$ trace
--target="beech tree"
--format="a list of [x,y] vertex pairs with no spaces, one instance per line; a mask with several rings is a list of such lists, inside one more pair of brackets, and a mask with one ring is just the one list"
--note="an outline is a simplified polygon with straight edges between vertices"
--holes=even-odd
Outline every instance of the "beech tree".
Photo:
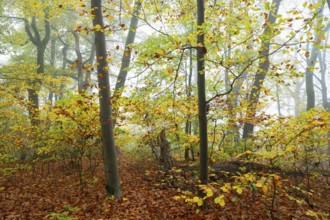
[[320,47],[321,47],[320,43],[321,39],[320,37],[324,37],[327,31],[329,31],[330,27],[330,22],[328,22],[326,26],[322,29],[323,7],[321,7],[320,10],[317,23],[315,29],[314,38],[313,40],[311,52],[308,51],[306,52],[307,64],[305,76],[306,80],[306,86],[307,102],[306,111],[307,111],[315,107],[315,99],[314,80],[314,71],[317,59],[320,52]]
[[198,102],[199,131],[200,143],[200,180],[202,184],[208,184],[208,148],[207,117],[205,85],[205,56],[207,51],[204,40],[205,35],[203,26],[205,21],[205,16],[204,0],[197,0],[197,25],[198,29],[197,34],[197,66]]
[[134,43],[139,19],[138,16],[140,12],[142,6],[142,2],[140,0],[136,0],[134,6],[134,10],[131,19],[126,40],[122,57],[120,70],[117,79],[115,87],[115,96],[118,97],[122,94],[122,88],[124,87],[126,80],[131,59],[132,49],[130,45]]
[[93,18],[93,23],[95,34],[95,39],[96,59],[98,63],[97,68],[99,95],[100,114],[100,118],[104,156],[104,160],[105,174],[106,181],[105,185],[108,195],[114,196],[118,199],[121,195],[120,182],[118,168],[117,155],[115,147],[115,143],[113,130],[112,113],[110,90],[107,58],[107,54],[105,36],[103,29],[104,25],[103,21],[102,4],[102,0],[91,0],[91,6]]
[[273,35],[273,29],[272,25],[276,22],[276,16],[278,12],[280,4],[282,0],[274,0],[272,3],[273,6],[268,15],[268,19],[266,22],[266,27],[263,34],[263,40],[260,53],[261,57],[258,68],[251,91],[249,95],[249,105],[246,111],[246,121],[243,128],[243,138],[249,138],[253,133],[254,127],[254,123],[253,121],[255,117],[259,100],[260,93],[270,65],[269,55],[270,49],[270,41]]

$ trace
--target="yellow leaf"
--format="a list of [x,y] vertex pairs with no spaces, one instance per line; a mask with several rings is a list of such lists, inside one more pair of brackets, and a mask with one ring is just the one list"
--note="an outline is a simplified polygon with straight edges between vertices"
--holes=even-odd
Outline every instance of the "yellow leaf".
[[238,194],[242,194],[243,191],[241,187],[237,187],[236,191]]
[[268,191],[268,187],[264,185],[262,188],[262,191],[265,193],[269,192]]
[[203,201],[200,197],[198,201],[198,206],[202,206],[203,205]]
[[195,196],[194,198],[193,196],[193,202],[197,202],[196,203],[199,201],[199,197]]
[[194,198],[193,196],[193,202],[197,203],[198,206],[202,206],[203,204],[203,199],[199,197],[195,196]]
[[95,31],[96,30],[100,30],[102,27],[98,24],[94,26]]
[[213,195],[213,191],[211,190],[207,192],[207,197],[212,197]]
[[225,206],[224,196],[222,195],[220,196],[216,198],[215,197],[215,201],[214,199],[215,204],[218,204],[223,207],[224,206]]
[[255,185],[259,188],[260,188],[264,185],[260,182],[259,182]]
[[220,199],[220,204],[219,202],[220,206],[223,206],[221,207],[225,206],[225,202],[223,198],[221,201]]

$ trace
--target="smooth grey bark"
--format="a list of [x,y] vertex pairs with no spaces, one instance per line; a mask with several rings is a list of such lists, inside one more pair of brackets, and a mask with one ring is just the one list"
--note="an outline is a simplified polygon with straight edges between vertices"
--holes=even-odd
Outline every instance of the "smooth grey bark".
[[301,110],[300,108],[301,104],[301,98],[300,96],[301,92],[301,88],[305,82],[305,78],[301,78],[303,79],[299,81],[300,80],[295,81],[295,86],[293,92],[289,87],[285,87],[285,88],[290,94],[293,97],[294,101],[294,113],[295,117],[298,117]]
[[[190,102],[191,99],[192,89],[192,77],[193,73],[192,58],[193,54],[192,53],[192,49],[190,49],[189,52],[189,67],[188,80],[186,84],[186,92],[187,98]],[[191,117],[190,113],[187,117],[185,129],[185,134],[190,135],[192,131],[192,126]],[[188,161],[190,158],[189,154],[191,151],[192,158],[193,156],[193,147],[191,146],[185,148],[184,156],[186,161]]]
[[132,49],[130,48],[132,43],[134,43],[137,29],[138,21],[139,21],[138,16],[140,12],[142,5],[140,1],[141,0],[136,0],[134,7],[134,10],[131,19],[127,37],[126,39],[124,52],[122,58],[121,67],[117,79],[115,87],[115,95],[116,97],[120,97],[123,91],[122,90],[125,84],[128,72],[129,65],[130,65]]
[[205,35],[202,27],[205,21],[205,13],[204,0],[197,0],[197,28],[198,32],[197,37],[197,44],[202,46],[197,47],[197,68],[198,100],[198,106],[199,126],[200,148],[200,174],[199,178],[202,184],[208,184],[208,147],[207,124],[207,113],[206,104],[205,81],[205,56],[207,51],[205,46],[204,39]]
[[[321,85],[322,101],[323,108],[328,111],[330,111],[330,107],[328,101],[328,95],[327,90],[328,92],[326,79],[327,63],[326,65],[327,50],[325,49],[321,51],[318,56],[319,64],[320,68],[321,78],[317,78],[319,81]],[[327,44],[329,36],[329,34],[328,32],[327,37],[325,42],[325,46]]]
[[[327,65],[325,61],[326,61],[327,54],[327,50],[325,48],[319,55],[318,57],[321,75],[321,79],[318,79],[321,85],[322,101],[323,108],[327,111],[330,112],[330,102],[328,102],[328,96],[327,91],[328,91],[326,83],[326,77]],[[328,145],[327,154],[330,155],[330,130],[327,135],[328,141]],[[325,45],[327,44],[329,37],[329,33],[328,31],[327,36],[325,41]],[[329,160],[329,167],[330,165],[330,158]]]
[[277,82],[276,84],[276,95],[277,105],[278,115],[281,116],[282,116],[281,109],[280,94],[279,84]]
[[[318,46],[313,45],[311,53],[309,58],[307,58],[307,65],[305,74],[306,84],[306,88],[307,102],[306,111],[308,111],[311,109],[315,107],[315,99],[314,80],[314,70],[315,66],[318,56],[320,50]],[[330,28],[330,22],[329,22],[320,33],[323,34],[327,32]],[[316,30],[314,36],[314,41],[318,43],[319,39],[320,35],[319,35]]]
[[[44,26],[45,32],[44,36],[42,37],[36,23],[36,19],[34,16],[32,19],[31,24],[29,24],[28,20],[24,19],[25,25],[25,30],[31,42],[36,46],[37,50],[37,66],[38,64],[37,73],[38,75],[42,75],[44,72],[44,55],[46,47],[50,39],[50,33],[51,31],[49,22],[46,14],[44,22]],[[31,125],[37,125],[39,122],[39,97],[38,93],[41,85],[41,79],[34,79],[31,83],[32,87],[28,89],[28,99],[31,105],[29,109],[29,113],[31,120]]]
[[[51,46],[50,57],[50,66],[55,67],[55,63],[56,49],[56,39],[54,38],[52,38],[50,42]],[[50,101],[50,107],[52,106],[53,102],[54,93],[52,89],[53,88],[50,88],[48,98],[49,103]],[[52,83],[51,86],[53,86]]]
[[[105,186],[107,194],[116,198],[121,198],[121,192],[117,157],[117,153],[115,147],[115,143],[112,122],[112,112],[110,90],[108,69],[106,45],[105,36],[104,32],[100,31],[95,31],[95,40],[96,58],[99,63],[97,67],[99,94],[100,118],[102,137],[104,156],[105,182],[106,180]],[[104,28],[102,10],[102,0],[91,0],[91,8],[93,12],[93,26],[99,25]]]
[[[68,59],[67,58],[67,52],[69,48],[69,44],[65,42],[60,38],[60,42],[61,41],[63,45],[62,52],[62,68],[61,68],[63,71],[64,72],[66,68]],[[64,89],[64,85],[60,85],[60,92],[58,96],[58,100],[59,100],[63,99],[64,95],[63,91]]]
[[[95,55],[95,45],[93,42],[92,45],[89,59],[87,60],[89,61],[87,61],[90,66],[93,66]],[[89,70],[87,70],[84,81],[84,87],[89,84],[90,79],[91,77],[92,72]],[[93,34],[92,38],[92,42],[96,41],[95,40],[95,35]]]
[[[306,83],[305,84],[306,88],[307,102],[306,111],[307,111],[315,107],[315,99],[314,80],[314,70],[316,61],[319,51],[319,49],[313,45],[310,58],[307,58],[307,65],[305,75],[305,79]],[[318,36],[315,37],[318,38]]]
[[252,136],[254,130],[254,126],[255,126],[253,121],[256,115],[257,107],[262,86],[270,65],[269,57],[270,45],[270,41],[272,37],[272,30],[271,26],[276,22],[276,16],[278,12],[280,4],[282,0],[274,0],[272,3],[272,8],[269,14],[267,23],[269,23],[265,29],[263,35],[263,39],[261,53],[261,57],[265,59],[264,62],[260,60],[258,68],[251,91],[249,97],[249,105],[246,112],[246,122],[243,128],[243,137],[244,139],[248,138]]
[[82,54],[80,50],[80,39],[78,33],[74,31],[71,31],[71,32],[74,37],[75,45],[74,49],[76,54],[76,60],[75,60],[77,72],[78,84],[78,89],[80,92],[83,88],[83,59]]

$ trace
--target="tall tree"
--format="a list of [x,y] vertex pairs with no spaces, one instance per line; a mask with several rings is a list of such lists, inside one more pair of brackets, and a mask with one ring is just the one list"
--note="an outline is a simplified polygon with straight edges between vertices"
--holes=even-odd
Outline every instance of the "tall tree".
[[[327,87],[326,74],[327,68],[326,59],[327,55],[327,51],[325,48],[323,51],[322,49],[318,55],[318,59],[320,68],[321,77],[320,78],[316,76],[316,78],[319,82],[321,86],[320,91],[321,89],[322,97],[322,104],[324,109],[330,112],[330,108],[328,100],[328,95],[327,91],[328,91]],[[326,39],[324,43],[326,45],[328,41],[329,37],[329,33],[328,31]]]
[[[189,53],[189,66],[188,71],[189,71],[186,75],[186,93],[188,101],[190,101],[192,97],[192,88],[193,90],[192,83],[193,69],[193,65],[192,63],[193,59],[192,48],[190,48]],[[191,135],[192,131],[192,126],[191,115],[189,114],[188,113],[187,117],[185,129],[185,134],[190,135]],[[188,161],[190,157],[189,156],[189,152],[191,152],[192,158],[194,161],[194,154],[193,147],[190,145],[185,148],[185,152],[184,157],[185,155],[185,160]]]
[[105,183],[107,194],[119,198],[121,195],[120,181],[119,177],[117,155],[115,148],[115,143],[113,129],[111,100],[110,91],[109,78],[106,47],[105,35],[103,31],[104,23],[103,24],[102,5],[102,0],[91,0],[91,6],[93,17],[93,24],[95,31],[95,42],[96,56],[98,64],[97,69],[98,79],[99,95],[100,115],[100,119],[102,136],[104,156],[104,161],[106,184]]
[[[38,75],[42,75],[44,72],[44,66],[45,66],[44,62],[45,50],[48,43],[50,39],[50,34],[51,30],[49,21],[48,20],[48,14],[49,13],[45,12],[44,25],[44,32],[46,33],[42,37],[40,31],[38,28],[36,22],[36,17],[32,18],[31,22],[24,18],[25,26],[25,30],[31,42],[36,46],[37,50],[37,66],[38,64],[37,73]],[[39,100],[38,90],[40,89],[41,83],[41,79],[34,79],[31,86],[28,90],[28,98],[31,104],[31,109],[30,107],[29,112],[31,119],[31,124],[35,126],[38,122]]]
[[[305,74],[306,82],[306,86],[307,102],[306,111],[307,111],[315,107],[315,101],[314,80],[314,72],[315,66],[320,50],[319,48],[320,36],[324,35],[330,28],[330,21],[323,29],[319,30],[315,30],[314,37],[314,41],[311,52],[310,56],[307,56],[307,65]],[[319,21],[316,28],[319,29],[319,26],[322,25],[322,20],[320,19],[322,16],[322,12],[320,12],[319,17]],[[309,55],[309,52],[305,53]]]
[[121,96],[122,92],[122,88],[124,87],[126,80],[131,59],[131,55],[132,51],[131,44],[133,44],[134,43],[137,29],[138,21],[139,21],[138,16],[140,12],[142,5],[141,1],[140,0],[136,0],[134,6],[134,10],[131,19],[127,37],[126,39],[124,52],[122,57],[121,66],[117,79],[115,87],[115,92],[117,97]]
[[[318,78],[316,75],[316,79],[320,82],[321,85],[322,101],[323,108],[327,111],[330,112],[330,103],[328,100],[328,95],[327,90],[328,92],[327,86],[326,79],[327,63],[326,65],[327,50],[325,49],[323,50],[322,50],[318,57],[321,75],[321,78]],[[328,147],[327,151],[329,157],[330,154],[330,130],[327,135],[328,141]],[[326,45],[328,41],[329,37],[329,33],[328,31],[326,39],[324,43]],[[329,160],[329,167],[330,165],[330,158]]]
[[204,29],[205,15],[205,11],[204,0],[197,0],[197,46],[198,44],[197,53],[197,72],[198,78],[197,76],[198,92],[198,106],[199,126],[200,148],[200,178],[201,184],[208,184],[208,147],[207,124],[207,111],[206,104],[205,81],[205,56],[207,51],[206,49],[204,40],[205,36]]
[[255,126],[253,120],[255,117],[259,100],[260,93],[263,86],[264,81],[270,65],[269,55],[270,49],[270,41],[273,35],[273,30],[272,26],[276,21],[276,16],[278,12],[280,4],[282,0],[274,0],[272,4],[272,8],[269,13],[266,27],[263,33],[263,40],[260,53],[262,58],[259,63],[258,70],[255,76],[254,82],[249,96],[249,105],[246,112],[246,122],[243,128],[243,138],[249,138],[253,134],[254,126]]
[[83,89],[83,81],[84,83],[83,76],[83,57],[80,48],[80,38],[78,33],[74,31],[71,31],[71,32],[74,37],[75,44],[74,48],[76,55],[75,65],[76,65],[78,81],[78,89],[79,91]]

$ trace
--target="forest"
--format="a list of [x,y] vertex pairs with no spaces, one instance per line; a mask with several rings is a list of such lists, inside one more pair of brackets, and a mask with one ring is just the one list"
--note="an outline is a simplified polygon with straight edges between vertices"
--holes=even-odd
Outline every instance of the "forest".
[[0,0],[0,219],[229,219],[330,219],[330,99],[328,89],[330,85],[329,31],[330,27],[330,0],[89,0]]

